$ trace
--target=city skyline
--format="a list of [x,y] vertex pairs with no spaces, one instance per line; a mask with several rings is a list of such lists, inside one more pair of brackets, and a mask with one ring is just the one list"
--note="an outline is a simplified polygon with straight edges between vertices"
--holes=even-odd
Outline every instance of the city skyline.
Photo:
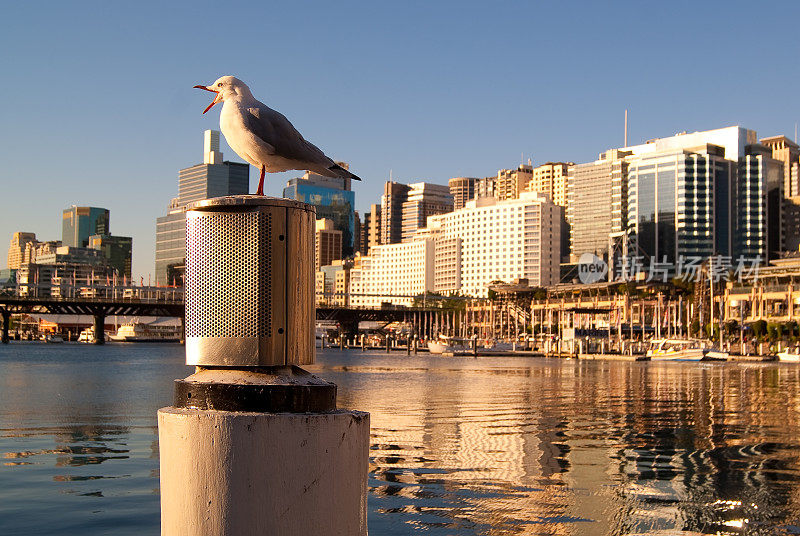
[[[357,208],[363,215],[379,198],[385,180],[446,184],[451,177],[489,176],[527,160],[591,162],[599,152],[623,145],[623,112],[629,110],[629,145],[677,133],[738,125],[758,131],[761,136],[793,135],[798,116],[791,106],[798,77],[788,68],[797,52],[792,23],[800,7],[793,3],[741,17],[738,3],[705,4],[716,24],[689,15],[693,3],[644,8],[634,3],[619,3],[616,10],[590,4],[559,6],[453,4],[388,6],[316,6],[288,5],[271,8],[254,5],[243,8],[272,22],[267,43],[256,22],[244,22],[234,35],[215,25],[207,5],[115,7],[102,16],[88,5],[52,6],[43,12],[33,6],[15,5],[8,16],[16,22],[0,38],[8,53],[0,61],[10,82],[21,89],[7,95],[5,115],[12,128],[0,133],[5,198],[0,233],[7,241],[15,231],[33,231],[44,241],[58,238],[58,213],[71,204],[106,207],[115,214],[115,230],[135,238],[134,278],[153,276],[154,222],[175,195],[177,172],[199,160],[196,139],[201,131],[218,128],[218,113],[200,114],[207,102],[190,87],[225,74],[238,75],[309,137],[366,179],[355,187]],[[289,172],[268,177],[267,194],[277,196],[288,180],[303,172]],[[336,24],[357,28],[359,32],[332,32]],[[709,63],[697,57],[713,58],[714,76],[708,76]],[[241,162],[223,141],[222,152]],[[743,36],[769,36],[762,44]],[[250,171],[251,191],[257,177]]]

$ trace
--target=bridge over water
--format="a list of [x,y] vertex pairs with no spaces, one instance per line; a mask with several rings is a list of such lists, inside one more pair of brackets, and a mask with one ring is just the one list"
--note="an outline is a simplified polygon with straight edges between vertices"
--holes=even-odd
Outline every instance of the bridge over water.
[[[9,339],[10,320],[11,314],[28,314],[89,315],[93,317],[95,333],[102,333],[106,317],[111,316],[152,316],[175,317],[183,319],[185,308],[183,299],[157,298],[67,298],[4,296],[0,296],[0,315],[2,315],[2,342],[7,343]],[[400,321],[412,321],[426,315],[435,314],[440,309],[393,306],[385,306],[378,308],[352,308],[332,306],[317,307],[316,314],[317,320],[337,321],[345,332],[353,333],[357,330],[358,322],[365,321],[391,322]],[[103,340],[99,338],[95,343],[102,344]]]

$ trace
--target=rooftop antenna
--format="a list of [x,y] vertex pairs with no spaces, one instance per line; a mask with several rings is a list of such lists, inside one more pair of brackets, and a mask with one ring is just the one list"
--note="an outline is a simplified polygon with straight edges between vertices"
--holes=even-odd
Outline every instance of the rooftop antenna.
[[389,176],[390,174],[389,178],[390,182],[393,180],[392,177],[392,169],[390,169],[390,173]]
[[628,111],[626,108],[624,116],[624,147],[628,147]]

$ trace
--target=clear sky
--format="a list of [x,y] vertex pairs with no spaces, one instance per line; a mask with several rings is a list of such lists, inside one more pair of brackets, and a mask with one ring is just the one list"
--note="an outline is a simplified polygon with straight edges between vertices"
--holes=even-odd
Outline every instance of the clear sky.
[[[364,182],[353,186],[360,211],[377,201],[391,170],[394,180],[445,183],[452,176],[487,176],[531,158],[535,164],[550,160],[591,161],[602,151],[623,144],[623,110],[629,109],[629,142],[738,124],[757,131],[760,136],[793,135],[800,113],[797,108],[800,2],[584,2],[304,1],[193,2],[7,2],[0,20],[0,118],[0,255],[15,231],[35,231],[39,240],[60,239],[61,211],[72,204],[110,208],[112,234],[134,236],[134,275],[147,277],[154,269],[155,219],[177,193],[177,170],[202,162],[202,131],[218,127],[219,106],[201,115],[211,96],[191,87],[231,73],[248,83],[257,98],[285,114],[304,135],[334,159],[347,161]],[[268,175],[267,194],[279,196],[285,181],[298,173]],[[224,158],[243,161],[223,144]],[[252,192],[258,174],[251,168]]]

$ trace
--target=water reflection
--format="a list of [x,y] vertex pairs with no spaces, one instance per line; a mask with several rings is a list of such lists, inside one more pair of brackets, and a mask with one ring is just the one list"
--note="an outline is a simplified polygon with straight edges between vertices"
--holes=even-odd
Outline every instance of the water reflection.
[[318,369],[348,394],[339,404],[372,412],[371,488],[376,511],[370,519],[371,528],[414,527],[438,534],[788,534],[798,518],[798,368],[779,365],[758,365],[572,362],[417,358],[411,361],[375,355],[363,366],[348,365],[346,374],[334,364]]
[[109,346],[13,344],[0,348],[0,470],[0,534],[157,534],[159,526],[158,509],[158,457],[155,412],[158,407],[169,404],[172,378],[185,376],[180,346],[166,348]]
[[[502,358],[452,359],[335,351],[321,353],[313,370],[339,385],[339,406],[371,411],[369,523],[371,534],[491,535],[800,534],[798,446],[800,415],[800,367],[780,364],[614,363]],[[89,347],[11,344],[0,352],[0,534],[157,534],[159,530],[156,409],[170,403],[173,378],[188,376],[180,347]]]

